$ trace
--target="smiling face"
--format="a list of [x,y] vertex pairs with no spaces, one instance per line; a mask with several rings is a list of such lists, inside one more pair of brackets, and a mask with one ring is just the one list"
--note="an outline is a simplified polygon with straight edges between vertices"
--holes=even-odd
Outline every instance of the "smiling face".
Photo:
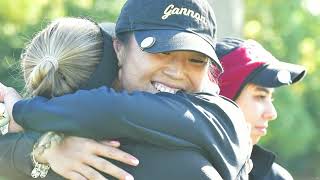
[[142,51],[136,42],[134,36],[131,36],[128,45],[124,45],[119,41],[115,40],[115,48],[119,62],[119,78],[120,88],[130,91],[136,90],[150,92],[150,93],[165,92],[175,93],[179,90],[184,90],[190,92],[199,92],[205,83],[208,83],[208,77],[209,59],[205,56],[203,54],[191,51],[177,51],[165,53],[159,53],[153,54]]
[[276,119],[277,113],[273,104],[272,99],[272,94],[274,90],[273,88],[266,88],[252,84],[248,84],[241,92],[240,96],[236,100],[236,102],[239,106],[243,112],[246,120],[251,126],[251,138],[254,144],[258,143],[261,137],[266,135],[269,121]]

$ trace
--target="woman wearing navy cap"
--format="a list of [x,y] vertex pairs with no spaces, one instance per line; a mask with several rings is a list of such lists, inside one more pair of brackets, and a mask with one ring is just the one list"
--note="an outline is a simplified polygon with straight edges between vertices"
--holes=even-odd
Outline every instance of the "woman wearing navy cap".
[[274,88],[295,83],[301,80],[307,72],[303,66],[282,62],[278,60],[274,57],[259,44],[252,40],[243,40],[232,38],[226,38],[217,44],[217,53],[223,66],[225,72],[219,77],[220,94],[229,98],[235,101],[243,111],[246,120],[251,126],[251,136],[254,146],[251,158],[253,162],[253,169],[249,175],[251,179],[255,179],[260,180],[264,179],[268,180],[281,179],[293,179],[289,172],[275,162],[274,163],[275,155],[257,145],[261,137],[266,135],[269,122],[276,119],[277,113],[272,101],[272,96]]

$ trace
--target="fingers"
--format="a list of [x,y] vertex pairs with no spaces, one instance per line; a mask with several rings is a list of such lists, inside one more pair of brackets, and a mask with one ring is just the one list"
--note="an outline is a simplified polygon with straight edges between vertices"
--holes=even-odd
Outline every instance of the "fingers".
[[[49,151],[45,154],[48,155],[47,159],[53,170],[63,177],[70,179],[98,179],[106,179],[102,176],[102,172],[103,172],[118,179],[129,180],[133,180],[133,178],[130,174],[125,171],[114,165],[103,157],[116,160],[130,165],[136,165],[140,162],[136,158],[125,152],[117,148],[121,144],[117,141],[107,141],[99,142],[92,140],[84,138],[74,137],[67,137],[64,141],[63,145],[55,150]],[[59,154],[60,159],[52,155]],[[60,162],[64,162],[62,167]]]
[[114,165],[108,161],[100,157],[96,156],[87,156],[85,160],[87,164],[100,171],[108,174],[121,180],[132,180],[134,179],[132,175],[131,175],[127,172]]
[[99,142],[105,145],[110,146],[117,148],[120,147],[120,143],[121,142],[112,140],[110,141],[101,141]]
[[89,180],[106,180],[106,178],[104,177],[97,171],[91,167],[83,164],[82,164],[78,166],[77,165],[78,169],[76,171],[78,172],[84,177]]
[[4,101],[5,91],[6,86],[4,86],[0,81],[0,102],[3,102]]
[[66,178],[70,180],[87,180],[87,178],[86,178],[80,174],[76,172],[72,171],[73,172],[70,172]]
[[116,160],[130,165],[136,166],[139,164],[139,160],[133,156],[119,149],[101,144],[96,143],[92,146],[94,153],[100,156]]

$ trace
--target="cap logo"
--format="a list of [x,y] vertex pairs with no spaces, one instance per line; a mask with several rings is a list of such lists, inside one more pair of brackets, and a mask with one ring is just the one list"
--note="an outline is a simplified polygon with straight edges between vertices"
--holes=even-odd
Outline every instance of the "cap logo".
[[177,15],[188,16],[194,19],[198,22],[203,22],[206,26],[207,24],[206,18],[199,13],[187,8],[181,7],[182,8],[176,7],[172,4],[169,5],[169,7],[168,5],[164,11],[164,15],[162,17],[163,20],[167,19],[169,16],[173,15]]
[[156,41],[154,37],[149,37],[145,38],[141,43],[140,46],[142,50],[148,48],[152,47],[154,45],[155,41]]
[[289,84],[293,83],[291,81],[291,75],[289,71],[285,70],[280,70],[277,74],[278,81],[284,84]]

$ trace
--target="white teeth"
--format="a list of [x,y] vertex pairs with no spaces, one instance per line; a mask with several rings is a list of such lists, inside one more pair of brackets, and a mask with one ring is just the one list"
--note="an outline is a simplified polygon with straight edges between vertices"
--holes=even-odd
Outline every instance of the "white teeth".
[[162,92],[164,92],[173,93],[173,94],[177,92],[179,89],[177,89],[171,88],[160,83],[154,82],[156,83],[153,83],[155,88],[159,91]]

